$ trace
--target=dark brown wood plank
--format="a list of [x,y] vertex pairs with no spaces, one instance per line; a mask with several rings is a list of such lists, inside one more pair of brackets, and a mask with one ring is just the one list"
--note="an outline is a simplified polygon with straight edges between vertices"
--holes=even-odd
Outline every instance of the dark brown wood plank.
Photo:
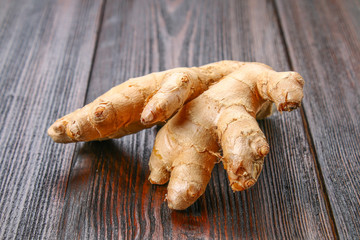
[[[80,238],[169,239],[245,238],[294,239],[330,239],[335,237],[329,217],[304,129],[300,112],[281,115],[277,113],[260,124],[270,142],[271,151],[257,185],[248,191],[233,193],[229,187],[227,178],[222,165],[217,166],[204,196],[186,211],[169,211],[164,200],[167,186],[152,186],[147,179],[149,174],[148,161],[157,129],[153,128],[118,140],[88,143],[79,145],[73,162],[59,236],[68,239]],[[245,1],[144,1],[116,1],[108,0],[98,46],[92,78],[90,82],[87,98],[87,103],[113,86],[133,77],[178,66],[192,66],[225,59],[265,62],[278,70],[290,70],[288,63],[272,1],[257,0]]]
[[46,133],[48,127],[58,117],[83,104],[91,67],[101,9],[101,1],[59,1],[26,0],[12,1],[0,0],[0,107],[1,111],[0,124],[0,239],[54,239],[58,231],[61,210],[64,205],[65,192],[75,146],[54,144]]
[[339,235],[342,239],[360,239],[360,153],[359,149],[360,139],[360,34],[360,2],[351,0],[311,1],[287,1],[277,0],[279,12],[292,63],[294,69],[302,73],[304,77],[308,79],[305,89],[305,97],[303,102],[304,110],[304,116],[307,120],[316,153],[316,157],[321,170],[320,174],[323,176]]

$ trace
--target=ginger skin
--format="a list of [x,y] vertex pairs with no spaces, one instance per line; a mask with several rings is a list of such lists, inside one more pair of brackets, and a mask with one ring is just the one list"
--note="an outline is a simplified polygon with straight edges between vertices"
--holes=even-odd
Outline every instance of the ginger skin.
[[149,181],[154,184],[164,184],[169,181],[167,199],[169,208],[180,210],[189,207],[203,194],[210,179],[212,170],[220,155],[218,150],[223,149],[222,161],[227,172],[231,187],[235,191],[241,191],[249,188],[255,184],[261,172],[264,160],[269,151],[269,146],[263,133],[255,120],[270,116],[273,102],[279,111],[291,111],[302,103],[304,79],[296,72],[276,72],[266,65],[259,63],[248,63],[233,61],[222,61],[198,67],[188,68],[178,68],[151,74],[142,77],[131,79],[113,88],[86,106],[57,120],[49,129],[48,133],[55,142],[67,143],[71,142],[101,140],[116,138],[139,131],[170,119],[158,133],[149,162],[150,172]]

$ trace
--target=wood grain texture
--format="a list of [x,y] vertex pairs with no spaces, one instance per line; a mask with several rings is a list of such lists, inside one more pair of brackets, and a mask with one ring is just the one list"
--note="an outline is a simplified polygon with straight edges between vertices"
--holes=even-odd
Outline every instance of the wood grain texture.
[[[119,238],[126,239],[210,239],[214,238],[325,239],[334,238],[334,233],[318,179],[313,159],[303,126],[300,111],[282,115],[277,113],[269,119],[259,122],[270,143],[271,151],[267,158],[264,170],[257,184],[248,191],[233,193],[229,187],[227,177],[222,165],[215,167],[212,178],[204,196],[186,211],[169,211],[164,200],[166,186],[152,186],[147,179],[149,174],[148,162],[157,128],[150,129],[118,140],[78,144],[73,162],[60,224],[58,237],[69,239]],[[179,1],[151,0],[123,1],[107,0],[105,13],[86,101],[90,102],[113,86],[133,77],[178,66],[192,66],[225,59],[265,62],[278,70],[288,70],[289,68],[273,2],[264,0],[238,1]]]
[[57,118],[70,110],[83,104],[94,51],[101,8],[101,1],[56,1],[28,0],[10,1],[0,0],[0,107],[1,111],[0,122],[0,239],[54,239],[57,233],[62,209],[64,202],[65,192],[75,146],[54,144],[46,133],[48,126]]
[[276,0],[280,17],[294,70],[301,72],[304,78],[309,80],[305,88],[304,112],[316,151],[316,155],[326,187],[339,235],[342,239],[360,239],[360,153],[359,149],[360,139],[360,43],[360,2],[347,0],[343,1],[336,0],[326,1],[288,1]]

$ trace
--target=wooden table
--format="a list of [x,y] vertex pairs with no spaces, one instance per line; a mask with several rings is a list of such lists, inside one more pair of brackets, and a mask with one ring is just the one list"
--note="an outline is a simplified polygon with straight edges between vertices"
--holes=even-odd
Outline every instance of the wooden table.
[[[214,238],[245,239],[360,239],[360,0],[304,0],[300,1],[278,0],[183,1],[149,0],[14,0],[0,0],[0,211],[0,239],[102,239],[106,238],[137,239],[210,239]],[[170,211],[164,201],[167,186],[152,186],[147,179],[149,174],[148,162],[157,128],[153,128],[117,140],[63,145],[54,143],[46,133],[47,128],[58,118],[91,101],[110,88],[130,78],[179,66],[196,66],[224,59],[264,62],[277,70],[296,70],[306,79],[305,95],[301,109],[284,115],[278,113],[259,123],[268,138],[271,150],[257,184],[248,191],[233,193],[229,187],[226,174],[221,163],[215,169],[205,194],[187,211]]]

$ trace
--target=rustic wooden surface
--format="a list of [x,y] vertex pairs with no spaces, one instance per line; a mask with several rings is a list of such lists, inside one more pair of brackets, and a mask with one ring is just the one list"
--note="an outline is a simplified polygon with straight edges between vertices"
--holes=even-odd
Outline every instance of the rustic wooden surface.
[[307,123],[310,137],[309,141],[315,155],[319,170],[321,173],[334,217],[339,236],[344,239],[360,238],[360,123],[360,13],[360,1],[319,0],[321,1],[276,1],[279,8],[279,14],[288,48],[292,66],[301,73],[304,78],[308,80],[303,103],[303,117]]
[[53,143],[46,134],[47,127],[61,114],[83,105],[86,92],[86,88],[90,73],[101,12],[101,3],[97,1],[46,1],[32,0],[8,1],[0,0],[0,107],[1,111],[0,122],[1,126],[0,139],[0,239],[24,239],[53,238],[57,235],[63,209],[67,183],[71,169],[71,160],[75,149],[75,145],[58,145]]
[[[292,239],[360,239],[360,162],[359,139],[360,94],[359,89],[360,61],[360,2],[353,0],[309,1],[264,0],[228,1],[104,0],[43,1],[33,0],[0,0],[0,125],[0,239],[112,239],[215,239],[219,238]],[[167,186],[153,186],[148,181],[149,170],[147,164],[158,127],[116,140],[63,145],[53,143],[46,133],[48,126],[57,118],[89,102],[113,86],[133,77],[178,66],[194,66],[224,59],[265,62],[278,70],[296,70],[306,79],[305,96],[301,110],[281,115],[277,113],[259,123],[269,141],[271,150],[257,184],[245,192],[232,193],[226,175],[221,163],[215,168],[205,195],[186,211],[169,211],[164,200]]]

